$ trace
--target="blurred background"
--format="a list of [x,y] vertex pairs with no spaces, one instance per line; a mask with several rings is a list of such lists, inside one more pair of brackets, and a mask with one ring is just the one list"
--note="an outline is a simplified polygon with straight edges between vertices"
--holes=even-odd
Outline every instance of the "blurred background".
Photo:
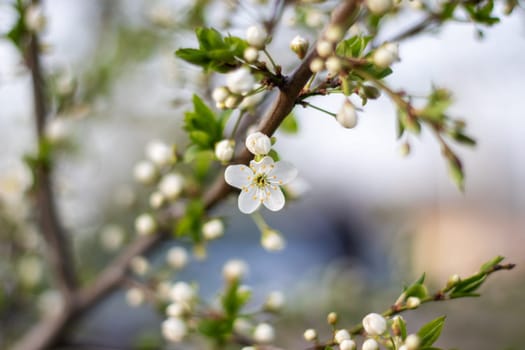
[[[301,337],[304,328],[314,327],[326,336],[330,331],[324,322],[327,313],[336,309],[345,324],[358,323],[366,312],[385,310],[397,297],[402,286],[426,271],[430,284],[439,287],[454,273],[466,275],[476,271],[481,263],[499,254],[518,264],[514,271],[495,275],[482,290],[483,297],[427,306],[407,317],[410,331],[442,313],[448,316],[439,347],[469,349],[524,349],[525,278],[521,266],[525,261],[525,144],[524,85],[525,63],[525,15],[520,8],[492,28],[477,28],[470,24],[447,24],[438,31],[408,39],[400,45],[401,61],[386,81],[415,95],[426,95],[433,85],[451,88],[456,99],[450,113],[467,121],[469,131],[479,141],[476,149],[455,148],[462,157],[467,175],[465,194],[459,192],[450,180],[437,143],[427,131],[411,141],[411,154],[402,158],[396,136],[395,110],[386,97],[367,103],[354,130],[343,129],[334,119],[315,111],[296,107],[299,129],[297,135],[279,134],[275,149],[299,169],[300,178],[294,185],[302,197],[277,214],[263,213],[270,224],[283,232],[289,244],[282,253],[269,253],[260,248],[258,230],[249,217],[239,214],[233,197],[214,210],[215,215],[230,216],[225,237],[209,245],[207,260],[193,262],[180,278],[198,282],[204,295],[212,298],[221,283],[221,265],[232,257],[245,259],[251,267],[248,282],[260,302],[270,290],[284,290],[288,300],[286,312],[276,324],[281,345],[295,349],[306,346]],[[144,158],[144,144],[153,139],[185,145],[181,122],[192,95],[220,85],[221,77],[204,75],[199,69],[175,59],[173,52],[179,47],[195,47],[193,29],[204,23],[241,37],[248,26],[270,17],[272,5],[254,1],[112,1],[50,0],[42,2],[47,23],[42,35],[44,67],[62,99],[53,109],[61,120],[55,134],[66,141],[56,156],[56,191],[64,224],[71,233],[83,280],[90,280],[120,249],[104,238],[110,230],[122,232],[124,243],[132,240],[134,217],[148,206],[146,192],[133,182],[133,164]],[[0,348],[43,314],[51,312],[58,298],[49,283],[46,267],[39,261],[43,245],[31,219],[30,206],[24,194],[32,179],[21,158],[35,149],[30,78],[15,47],[6,40],[0,40],[0,273],[2,288],[0,296]],[[121,349],[160,339],[160,315],[146,305],[130,309],[123,292],[115,293],[80,322],[71,335],[71,343],[93,343]],[[326,21],[326,12],[335,2],[287,9],[268,49],[288,74],[298,62],[287,46],[298,32],[313,40],[318,27]],[[422,14],[403,2],[399,15],[387,20],[383,40],[418,21]],[[15,20],[11,1],[0,0],[0,32],[5,33]],[[315,104],[336,112],[343,100],[337,95],[312,100]],[[160,265],[165,251],[174,243],[167,243],[150,256],[152,263]],[[296,19],[305,17],[309,30]]]

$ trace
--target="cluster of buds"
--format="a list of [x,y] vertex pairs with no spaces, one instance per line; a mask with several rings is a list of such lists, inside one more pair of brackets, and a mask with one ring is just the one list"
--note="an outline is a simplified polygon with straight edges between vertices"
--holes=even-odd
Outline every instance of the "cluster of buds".
[[181,342],[187,334],[189,329],[189,318],[195,306],[197,298],[195,287],[185,282],[179,281],[172,285],[169,291],[169,296],[170,302],[166,309],[166,313],[167,319],[162,324],[161,328],[163,337],[168,341],[174,343]]
[[218,109],[233,109],[238,108],[242,110],[247,110],[253,108],[261,101],[263,94],[253,92],[258,88],[255,78],[249,68],[245,67],[241,67],[226,75],[226,85],[215,88],[212,93],[212,97]]
[[246,31],[246,40],[249,46],[244,53],[244,58],[249,64],[258,60],[260,50],[264,50],[266,45],[268,41],[268,35],[265,29],[259,26],[250,26]]

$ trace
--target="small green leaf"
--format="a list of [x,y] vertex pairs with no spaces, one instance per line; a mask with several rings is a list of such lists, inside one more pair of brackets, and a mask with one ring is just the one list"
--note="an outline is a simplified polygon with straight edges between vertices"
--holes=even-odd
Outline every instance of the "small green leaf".
[[422,284],[415,284],[409,287],[408,287],[406,291],[405,292],[406,298],[411,297],[416,297],[420,299],[425,299],[428,295],[428,291],[426,287]]
[[431,347],[439,337],[441,333],[445,320],[446,316],[442,316],[437,318],[423,326],[417,333],[420,340],[420,347],[423,348],[427,347]]
[[488,273],[490,271],[497,265],[505,259],[505,258],[501,256],[498,256],[483,264],[480,269],[480,272],[484,273]]
[[340,56],[357,58],[361,56],[372,37],[370,36],[355,36],[339,43],[336,48],[336,53]]
[[480,273],[476,275],[472,276],[457,283],[451,293],[451,297],[454,298],[459,297],[460,294],[471,293],[475,292],[484,282],[487,278],[487,274]]
[[297,133],[298,131],[298,125],[297,120],[294,114],[290,113],[283,121],[280,126],[280,130],[286,133],[293,134]]
[[461,162],[455,155],[450,155],[447,159],[448,166],[449,170],[449,174],[451,178],[454,182],[460,191],[464,192],[464,174]]

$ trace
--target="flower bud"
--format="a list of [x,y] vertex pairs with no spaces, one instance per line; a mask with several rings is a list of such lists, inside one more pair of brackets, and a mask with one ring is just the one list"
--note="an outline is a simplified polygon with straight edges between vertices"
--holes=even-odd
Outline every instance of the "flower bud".
[[324,36],[328,41],[332,43],[336,43],[340,41],[343,37],[344,36],[344,32],[342,27],[337,25],[330,25],[324,34]]
[[165,339],[171,342],[180,342],[186,335],[188,330],[186,325],[182,319],[170,317],[162,323],[162,334]]
[[242,97],[237,95],[229,95],[224,102],[224,107],[228,109],[232,109],[237,108],[240,104],[242,100]]
[[138,275],[144,275],[148,272],[149,268],[149,264],[147,260],[142,256],[136,256],[131,259],[130,263],[130,267],[133,272]]
[[274,328],[270,325],[266,323],[259,323],[255,328],[253,336],[254,340],[258,343],[263,343],[265,344],[273,342],[275,338],[275,333]]
[[364,317],[362,323],[364,328],[368,335],[375,336],[381,335],[385,332],[387,328],[387,324],[386,320],[382,315],[375,313],[370,313]]
[[374,64],[382,68],[387,68],[395,62],[400,60],[399,57],[398,43],[392,43],[386,42],[375,50],[372,55],[372,59]]
[[248,68],[242,67],[232,72],[227,74],[226,79],[226,85],[229,90],[230,91],[235,94],[244,94],[252,90],[255,84],[255,79]]
[[343,342],[345,340],[350,340],[351,338],[350,334],[349,333],[346,329],[340,329],[335,332],[334,337],[335,342],[339,344]]
[[338,316],[337,313],[333,312],[330,312],[327,316],[327,323],[332,326],[336,324],[338,320]]
[[149,142],[146,146],[146,154],[149,159],[156,165],[161,166],[167,165],[173,161],[174,161],[174,153],[172,148],[163,142],[159,140],[154,140]]
[[253,327],[251,323],[245,318],[236,318],[233,324],[233,328],[236,333],[246,336],[251,334]]
[[226,99],[230,94],[230,92],[226,87],[222,86],[214,89],[212,93],[212,99],[217,103],[224,102]]
[[279,291],[272,291],[267,297],[267,298],[264,305],[265,309],[271,311],[275,312],[280,311],[283,307],[285,303],[285,297],[283,293]]
[[333,76],[337,74],[342,70],[343,66],[341,60],[336,56],[330,56],[326,61],[325,63],[327,71]]
[[307,329],[303,334],[304,339],[307,341],[311,342],[316,340],[317,338],[317,333],[315,329]]
[[420,340],[418,336],[415,334],[409,334],[405,340],[405,344],[404,345],[406,346],[407,350],[416,350],[418,349],[420,344]]
[[317,52],[320,57],[325,58],[329,56],[333,53],[333,45],[330,41],[324,40],[320,40],[317,44],[316,48]]
[[45,127],[44,133],[48,141],[53,144],[59,144],[65,141],[70,132],[68,125],[63,119],[59,117],[55,117],[48,122]]
[[404,320],[401,316],[397,315],[393,318],[392,319],[392,323],[391,327],[393,335],[400,336],[403,328],[406,328],[406,325]]
[[403,142],[399,147],[399,152],[402,157],[405,157],[409,155],[410,153],[410,143],[406,142]]
[[224,163],[225,163],[229,162],[232,158],[234,154],[235,146],[235,140],[225,139],[216,143],[215,148],[215,155],[217,159]]
[[152,208],[157,209],[161,208],[164,204],[165,202],[165,198],[163,194],[157,191],[151,193],[149,199],[149,203]]
[[419,298],[415,297],[409,297],[406,302],[406,306],[410,309],[414,309],[418,307],[421,303],[421,301]]
[[257,61],[259,54],[258,50],[254,47],[249,47],[247,48],[246,48],[243,54],[243,56],[246,61],[246,62],[251,63]]
[[301,59],[305,57],[309,47],[309,43],[308,40],[298,35],[297,36],[293,38],[290,44],[290,47],[293,52]]
[[246,40],[250,46],[252,46],[260,50],[264,49],[267,39],[267,33],[265,29],[261,27],[257,26],[250,26],[246,31]]
[[370,339],[365,340],[362,346],[362,350],[379,350],[379,345],[376,340],[370,338]]
[[447,286],[452,286],[456,284],[461,280],[459,275],[457,274],[453,274],[455,275],[450,276],[447,282]]
[[356,348],[356,343],[352,340],[348,339],[344,339],[339,345],[339,349],[342,350],[355,350]]
[[168,250],[168,251],[166,255],[166,260],[168,264],[172,267],[176,269],[180,269],[184,268],[187,264],[189,259],[188,254],[185,248],[181,247],[173,247]]
[[148,214],[142,214],[136,218],[135,223],[135,228],[136,232],[140,235],[147,235],[152,234],[156,231],[157,226],[156,222],[152,215]]
[[125,236],[125,232],[120,226],[114,225],[106,225],[102,230],[100,234],[100,242],[103,248],[108,251],[114,251],[121,247],[124,241]]
[[356,126],[357,122],[357,114],[355,108],[351,102],[347,99],[344,103],[340,111],[336,114],[336,119],[343,127],[348,128],[352,128]]
[[393,0],[366,0],[366,5],[372,14],[381,15],[389,11],[393,8],[394,4]]
[[259,104],[262,100],[265,94],[261,93],[257,93],[257,94],[250,95],[243,98],[241,103],[237,107],[242,110],[252,109]]
[[133,172],[135,180],[143,184],[149,184],[153,183],[156,178],[157,172],[155,166],[149,161],[139,161],[134,167]]
[[171,173],[165,175],[161,180],[158,187],[160,192],[168,199],[173,200],[177,199],[181,193],[184,187],[184,178],[180,174],[176,173]]
[[263,231],[261,239],[261,244],[266,250],[271,251],[280,251],[284,249],[286,244],[285,240],[279,232],[275,230],[271,229],[267,229]]
[[35,32],[39,32],[43,30],[46,24],[46,19],[43,13],[41,6],[37,5],[31,5],[25,10],[24,20],[26,27],[31,31]]
[[195,292],[194,288],[187,283],[182,281],[174,284],[170,292],[170,296],[172,301],[180,303],[184,305],[188,305],[194,300],[195,296]]
[[224,225],[221,219],[213,219],[209,221],[208,221],[203,225],[202,230],[203,237],[207,240],[212,240],[221,237],[224,233]]
[[166,315],[170,317],[177,318],[184,316],[187,313],[188,309],[184,304],[178,303],[175,302],[168,305],[166,309]]
[[256,132],[249,135],[246,139],[245,144],[247,148],[252,154],[257,155],[265,155],[269,153],[271,149],[271,142],[270,138],[266,135],[260,132]]
[[324,61],[320,58],[316,57],[318,58],[314,58],[310,63],[310,65],[309,67],[312,73],[316,73],[321,72],[324,68]]
[[141,289],[134,287],[127,290],[126,295],[126,299],[129,305],[133,307],[135,307],[139,306],[143,304],[145,300],[145,295],[144,293]]
[[248,271],[248,265],[243,261],[238,259],[234,259],[228,261],[223,268],[223,276],[225,280],[230,282],[239,280],[245,277]]

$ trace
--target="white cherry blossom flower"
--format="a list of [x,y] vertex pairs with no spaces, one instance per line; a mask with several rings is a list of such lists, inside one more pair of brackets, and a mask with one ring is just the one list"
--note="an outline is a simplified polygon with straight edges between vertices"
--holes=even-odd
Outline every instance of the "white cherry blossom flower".
[[245,165],[231,165],[226,168],[225,175],[225,181],[230,185],[242,190],[238,199],[238,205],[241,212],[248,214],[252,213],[257,210],[262,202],[270,211],[277,211],[283,208],[285,203],[285,198],[279,186],[286,184],[295,178],[297,174],[297,169],[289,163],[281,161],[275,163],[271,157],[266,156],[259,161],[252,160],[249,167]]

